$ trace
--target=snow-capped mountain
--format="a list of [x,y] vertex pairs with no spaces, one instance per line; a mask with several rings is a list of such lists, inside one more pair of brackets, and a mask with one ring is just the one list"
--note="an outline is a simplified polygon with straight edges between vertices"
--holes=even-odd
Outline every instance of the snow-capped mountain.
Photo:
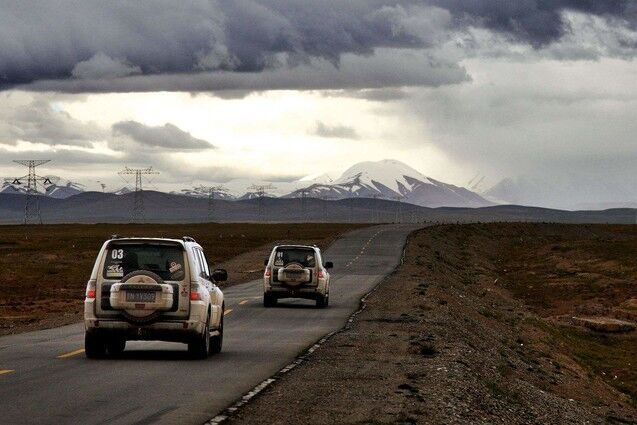
[[[38,193],[54,198],[60,199],[64,199],[80,193],[84,191],[84,185],[74,182],[60,179],[53,176],[48,176],[49,181],[54,183],[44,185],[38,184]],[[5,181],[0,189],[0,193],[13,194],[26,194],[26,187],[22,184],[16,184],[10,181]]]
[[9,194],[24,194],[25,190],[19,186],[12,184],[11,182],[5,181],[0,189],[0,193]]
[[116,195],[122,195],[127,194],[132,192],[133,191],[129,188],[125,186],[114,192],[111,192]]
[[438,181],[426,176],[409,166],[397,160],[383,160],[375,162],[362,162],[354,165],[347,170],[336,180],[332,183],[315,183],[290,193],[285,197],[299,197],[304,196],[328,199],[339,199],[355,197],[378,198],[382,199],[397,200],[423,206],[432,207],[448,206],[457,207],[480,207],[494,204],[479,195],[467,189]]
[[84,185],[70,181],[59,181],[46,187],[46,194],[52,198],[63,199],[76,195],[84,191]]
[[[199,188],[187,189],[183,189],[180,191],[171,191],[170,194],[175,194],[194,197],[203,198],[207,198],[210,196],[210,192],[198,187]],[[234,200],[235,198],[234,196],[226,191],[213,191],[212,194],[213,199],[224,200]]]
[[247,192],[238,198],[236,199],[241,200],[245,200],[263,198],[267,197],[270,198],[276,198],[276,196],[270,193],[264,192],[266,193],[261,194],[257,192],[251,191]]

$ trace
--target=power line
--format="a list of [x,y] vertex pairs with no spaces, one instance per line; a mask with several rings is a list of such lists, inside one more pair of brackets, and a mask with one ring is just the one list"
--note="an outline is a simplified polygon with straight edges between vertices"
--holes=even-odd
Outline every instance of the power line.
[[329,201],[333,201],[337,199],[336,197],[328,193],[329,194],[325,194],[319,198],[323,201],[323,218],[327,223],[328,211],[328,203]]
[[404,195],[395,195],[391,197],[392,200],[397,201],[398,205],[397,204],[397,209],[395,213],[396,214],[395,221],[395,222],[399,223],[402,222],[402,199],[404,199]]
[[246,189],[254,191],[255,195],[256,193],[258,198],[262,198],[266,195],[270,193],[268,192],[277,188],[271,184],[264,185],[260,185],[254,184],[249,187]]
[[[297,195],[300,194],[301,206],[302,213],[304,219],[307,218],[307,202],[308,194],[312,193],[311,192],[307,187],[305,188],[297,189],[295,192]],[[298,198],[298,195],[294,197]]]
[[377,223],[381,223],[381,212],[379,206],[377,202],[374,202],[378,199],[383,197],[383,195],[379,193],[375,193],[371,196],[375,201],[371,204],[373,205],[372,210],[372,220]]
[[259,216],[263,211],[263,198],[267,195],[269,195],[269,191],[277,189],[271,184],[263,185],[253,184],[246,189],[251,190],[257,195],[258,201]]
[[208,207],[207,216],[209,220],[212,220],[214,209],[214,202],[213,202],[215,194],[224,194],[228,192],[228,190],[225,186],[221,185],[213,186],[206,186],[202,185],[200,186],[194,187],[194,191],[206,194],[208,198]]
[[133,207],[131,211],[131,219],[134,221],[145,221],[145,211],[143,193],[143,176],[150,175],[156,175],[160,173],[153,170],[152,167],[134,169],[127,167],[117,173],[121,176],[130,175],[135,175],[135,187]]
[[26,179],[26,186],[25,191],[26,195],[23,224],[27,224],[31,222],[42,224],[42,219],[40,207],[40,193],[38,189],[38,185],[42,185],[46,194],[46,187],[54,184],[52,180],[54,177],[43,176],[36,175],[36,167],[44,164],[50,162],[50,160],[15,160],[12,162],[28,167],[28,174],[24,176],[11,179],[11,185],[21,186]]

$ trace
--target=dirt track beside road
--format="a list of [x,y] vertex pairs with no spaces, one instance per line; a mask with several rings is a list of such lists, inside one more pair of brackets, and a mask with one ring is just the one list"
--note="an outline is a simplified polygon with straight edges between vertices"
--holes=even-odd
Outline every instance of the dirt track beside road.
[[637,347],[636,333],[603,334],[569,324],[559,318],[571,314],[610,314],[636,297],[637,269],[637,228],[633,226],[513,224],[478,224],[427,228],[414,235],[407,246],[405,263],[368,298],[366,307],[350,328],[334,336],[310,356],[309,360],[285,375],[230,418],[232,424],[429,423],[438,424],[459,423],[543,424],[552,423],[636,423],[635,387]]

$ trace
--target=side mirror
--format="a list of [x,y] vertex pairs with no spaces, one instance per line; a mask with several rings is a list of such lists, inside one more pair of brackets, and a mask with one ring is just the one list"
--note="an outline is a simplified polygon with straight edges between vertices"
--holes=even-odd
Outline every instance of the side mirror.
[[269,257],[266,257],[264,260],[264,266],[267,266],[269,262]]
[[334,266],[332,262],[331,261],[327,261],[324,266],[327,269],[332,269]]
[[224,269],[215,269],[212,274],[212,279],[217,282],[220,282],[227,281],[228,277],[228,272]]

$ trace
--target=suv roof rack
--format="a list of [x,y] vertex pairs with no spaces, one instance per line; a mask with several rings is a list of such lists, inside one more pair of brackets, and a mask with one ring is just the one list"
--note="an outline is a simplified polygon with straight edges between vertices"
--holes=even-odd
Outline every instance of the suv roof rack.
[[111,234],[111,239],[120,239],[123,237],[117,234],[113,234],[112,236]]
[[183,236],[182,239],[185,242],[196,242],[195,239],[189,236]]

